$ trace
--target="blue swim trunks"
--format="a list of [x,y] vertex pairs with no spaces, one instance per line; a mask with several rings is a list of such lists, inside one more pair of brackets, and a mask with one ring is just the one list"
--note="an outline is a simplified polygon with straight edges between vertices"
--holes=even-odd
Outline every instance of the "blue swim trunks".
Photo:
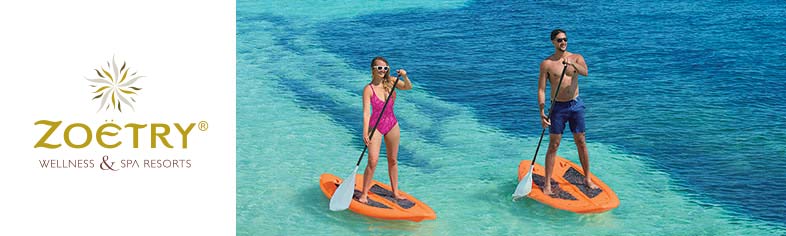
[[550,134],[563,134],[566,122],[569,123],[569,126],[572,133],[585,133],[585,107],[583,102],[578,96],[573,100],[564,102],[556,101],[551,109],[552,111],[550,122],[549,131]]

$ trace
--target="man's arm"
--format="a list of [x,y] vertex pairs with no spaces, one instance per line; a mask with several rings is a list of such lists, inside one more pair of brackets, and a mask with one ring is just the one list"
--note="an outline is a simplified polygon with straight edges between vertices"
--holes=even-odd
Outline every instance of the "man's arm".
[[549,117],[545,114],[544,110],[545,106],[545,92],[546,84],[549,74],[546,65],[545,59],[540,66],[540,70],[538,78],[538,101],[541,124],[544,129],[550,125]]
[[583,76],[588,76],[588,68],[584,59],[582,55],[578,54],[574,54],[577,56],[573,59],[575,60],[569,60],[573,63],[570,64],[576,69],[577,73]]
[[539,110],[541,114],[541,116],[546,116],[544,112],[545,104],[545,90],[548,77],[548,73],[546,65],[546,61],[542,61],[540,65],[538,80],[538,100]]

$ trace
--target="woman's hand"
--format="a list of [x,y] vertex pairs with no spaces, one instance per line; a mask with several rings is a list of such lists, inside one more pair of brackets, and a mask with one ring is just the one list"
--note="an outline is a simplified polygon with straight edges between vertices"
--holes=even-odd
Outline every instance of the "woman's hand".
[[396,70],[396,71],[398,75],[399,76],[403,77],[407,77],[407,72],[403,69],[400,69]]

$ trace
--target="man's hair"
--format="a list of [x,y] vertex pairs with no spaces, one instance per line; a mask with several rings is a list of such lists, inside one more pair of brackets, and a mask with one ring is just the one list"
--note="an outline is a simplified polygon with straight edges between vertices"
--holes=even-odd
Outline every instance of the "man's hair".
[[551,32],[550,40],[554,40],[556,36],[560,33],[566,34],[566,32],[564,30],[560,29],[556,29]]

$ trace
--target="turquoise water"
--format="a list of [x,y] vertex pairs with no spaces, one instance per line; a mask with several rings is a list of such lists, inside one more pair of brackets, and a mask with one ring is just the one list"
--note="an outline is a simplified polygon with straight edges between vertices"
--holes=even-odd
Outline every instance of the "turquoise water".
[[[784,166],[784,106],[777,106],[777,93],[765,88],[786,88],[776,77],[786,70],[782,64],[759,58],[764,54],[783,59],[783,32],[773,28],[784,14],[782,3],[770,2],[768,7],[741,5],[726,6],[713,2],[689,4],[676,3],[569,5],[558,3],[468,2],[346,2],[237,2],[237,232],[241,235],[308,235],[328,233],[335,235],[518,235],[522,234],[565,235],[585,234],[596,235],[786,235],[783,216],[785,187],[778,183],[786,174],[777,166]],[[584,54],[590,64],[590,76],[583,79],[581,93],[588,107],[588,142],[594,173],[616,191],[621,201],[620,207],[603,214],[583,215],[556,210],[531,200],[511,202],[519,160],[532,158],[539,133],[534,97],[537,62],[552,51],[546,37],[555,24],[568,30],[569,50]],[[409,71],[416,89],[400,92],[395,109],[403,130],[400,163],[401,188],[432,206],[439,219],[419,223],[382,221],[347,212],[331,212],[317,182],[321,172],[345,176],[351,172],[361,150],[360,90],[369,79],[367,61],[377,54],[386,56],[394,68],[403,67]],[[575,147],[567,135],[559,154],[577,162]],[[554,9],[562,7],[576,8],[577,17],[563,17]],[[384,157],[374,178],[388,182]],[[774,174],[772,178],[748,178]],[[756,184],[770,182],[767,188]]]

